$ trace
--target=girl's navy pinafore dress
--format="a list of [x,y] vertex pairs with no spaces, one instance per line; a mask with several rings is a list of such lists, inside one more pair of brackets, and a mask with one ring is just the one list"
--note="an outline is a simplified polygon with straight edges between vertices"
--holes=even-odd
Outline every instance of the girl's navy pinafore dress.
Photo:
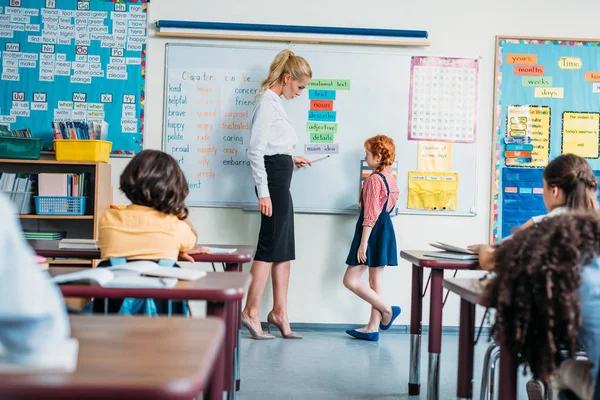
[[[389,266],[398,266],[397,253],[395,233],[389,212],[386,211],[389,199],[390,191],[386,178],[383,174],[379,173],[386,187],[387,195],[388,196],[381,212],[373,228],[368,241],[368,245],[366,253],[367,259],[366,265],[370,267]],[[350,266],[361,265],[357,259],[357,252],[361,241],[363,228],[364,214],[364,208],[361,208],[361,212],[355,228],[355,232],[350,251],[346,260],[346,264]]]

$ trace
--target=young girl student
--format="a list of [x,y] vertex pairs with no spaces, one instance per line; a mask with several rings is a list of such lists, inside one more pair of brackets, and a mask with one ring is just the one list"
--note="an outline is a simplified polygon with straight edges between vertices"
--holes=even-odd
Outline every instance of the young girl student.
[[[495,253],[497,275],[486,288],[486,298],[496,309],[494,335],[498,340],[503,339],[512,353],[520,355],[518,361],[530,367],[534,379],[527,384],[529,399],[544,400],[550,398],[541,390],[532,390],[537,382],[552,383],[554,400],[561,389],[571,389],[581,400],[592,400],[600,355],[600,316],[597,310],[600,305],[600,216],[595,212],[576,212],[556,216],[515,234],[514,238],[503,243]],[[563,360],[562,349],[572,357],[578,349],[578,342],[583,343],[589,360]]]
[[[570,210],[582,211],[591,210],[596,210],[598,206],[596,198],[598,183],[588,162],[581,157],[571,154],[564,154],[551,161],[546,167],[543,174],[543,187],[542,194],[544,203],[548,212],[547,214],[533,217],[521,226],[520,230],[528,228],[548,217],[555,216]],[[484,244],[468,246],[472,250],[479,254],[479,259],[482,269],[490,270],[494,268],[494,247]]]
[[[120,178],[120,189],[132,203],[123,209],[109,209],[102,214],[99,223],[99,243],[103,261],[98,267],[117,265],[132,260],[145,260],[157,262],[160,266],[177,267],[178,256],[187,261],[193,261],[188,254],[208,252],[205,248],[195,248],[197,240],[197,232],[188,218],[188,210],[184,202],[189,192],[189,188],[184,175],[176,160],[166,153],[155,150],[144,150],[134,157],[125,168]],[[142,313],[151,315],[164,312],[165,302],[146,302],[127,299],[123,301],[109,301],[109,312],[117,312],[125,314]],[[185,313],[185,306],[180,302],[173,302],[173,313]],[[95,302],[94,311],[103,311],[103,302]]]
[[[361,209],[350,251],[346,260],[347,268],[343,282],[345,286],[372,306],[370,320],[365,327],[345,331],[349,335],[359,339],[374,341],[379,340],[379,329],[388,330],[401,311],[400,306],[391,306],[381,298],[381,285],[383,273],[385,266],[398,266],[397,259],[396,239],[390,216],[400,193],[390,167],[395,159],[395,146],[392,139],[382,135],[378,135],[367,140],[364,145],[366,153],[365,159],[369,167],[375,171],[364,183],[359,202]],[[369,269],[369,287],[360,282],[361,277],[367,268]]]

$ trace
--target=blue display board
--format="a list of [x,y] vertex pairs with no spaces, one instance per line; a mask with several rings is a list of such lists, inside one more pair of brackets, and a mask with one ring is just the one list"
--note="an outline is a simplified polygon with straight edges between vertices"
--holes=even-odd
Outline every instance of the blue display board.
[[530,39],[497,37],[496,54],[496,81],[494,123],[494,166],[492,180],[492,213],[491,236],[492,243],[509,235],[515,227],[524,223],[533,216],[547,213],[542,198],[542,173],[548,162],[562,154],[573,153],[585,158],[595,171],[600,170],[600,49],[598,41]]
[[133,155],[142,150],[144,125],[143,108],[144,98],[145,50],[147,34],[146,2],[141,0],[118,1],[82,0],[0,0],[0,60],[3,64],[0,79],[0,123],[14,129],[30,128],[33,136],[44,139],[44,149],[53,149],[51,121],[105,121],[109,124],[107,140],[113,143],[112,154]]

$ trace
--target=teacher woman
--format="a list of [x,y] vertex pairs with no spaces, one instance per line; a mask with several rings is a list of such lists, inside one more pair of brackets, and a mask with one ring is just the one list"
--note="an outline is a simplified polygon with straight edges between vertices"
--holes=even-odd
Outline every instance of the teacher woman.
[[287,311],[287,298],[290,270],[290,261],[295,259],[294,226],[294,215],[290,186],[294,165],[299,168],[311,164],[306,158],[292,155],[298,141],[295,130],[290,123],[283,106],[281,97],[290,100],[301,95],[312,77],[312,70],[305,59],[296,55],[290,50],[284,50],[277,55],[271,64],[268,75],[261,83],[261,87],[252,116],[251,136],[248,153],[256,188],[261,216],[261,223],[256,254],[251,269],[252,280],[242,315],[242,323],[248,330],[253,338],[261,340],[274,339],[273,335],[262,332],[259,316],[259,307],[270,269],[272,278],[274,303],[272,311],[267,316],[269,331],[271,323],[280,329],[282,337],[290,339],[301,339],[302,335],[291,331]]

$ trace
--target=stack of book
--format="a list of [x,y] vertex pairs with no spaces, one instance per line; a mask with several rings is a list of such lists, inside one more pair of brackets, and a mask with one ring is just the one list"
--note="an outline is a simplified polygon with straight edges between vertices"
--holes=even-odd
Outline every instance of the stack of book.
[[52,232],[48,231],[46,232],[28,231],[24,231],[23,235],[24,235],[25,239],[46,240],[63,240],[66,236],[66,232]]
[[92,239],[73,239],[69,238],[60,240],[59,245],[58,244],[59,249],[89,249],[98,250],[99,248],[97,241]]

